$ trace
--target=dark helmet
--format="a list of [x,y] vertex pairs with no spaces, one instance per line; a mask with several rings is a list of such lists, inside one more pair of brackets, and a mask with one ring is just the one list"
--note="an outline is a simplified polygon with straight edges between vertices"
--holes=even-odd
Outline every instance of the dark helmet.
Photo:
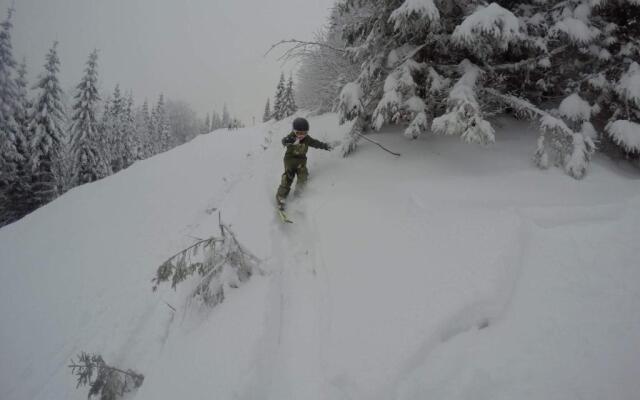
[[298,117],[300,118],[296,118],[293,122],[293,130],[296,131],[302,131],[306,132],[309,131],[309,125],[308,121],[304,118]]

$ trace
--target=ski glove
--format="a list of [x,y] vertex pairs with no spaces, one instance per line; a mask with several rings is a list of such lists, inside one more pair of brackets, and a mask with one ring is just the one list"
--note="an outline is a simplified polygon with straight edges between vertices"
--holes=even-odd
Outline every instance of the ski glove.
[[286,145],[290,145],[294,143],[296,139],[294,137],[286,136],[286,137],[282,139],[282,144],[286,146]]

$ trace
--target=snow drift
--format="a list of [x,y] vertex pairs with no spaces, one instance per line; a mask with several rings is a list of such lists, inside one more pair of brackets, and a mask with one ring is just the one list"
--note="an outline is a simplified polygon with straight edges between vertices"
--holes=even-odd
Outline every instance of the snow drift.
[[[596,156],[591,173],[582,181],[574,181],[557,170],[540,171],[525,160],[537,137],[527,125],[509,120],[491,121],[500,140],[490,148],[474,148],[453,137],[424,135],[408,143],[399,131],[386,129],[372,136],[403,155],[396,159],[365,142],[347,160],[334,153],[310,153],[311,180],[304,195],[289,206],[294,225],[282,227],[273,211],[273,198],[282,168],[280,139],[287,131],[290,120],[234,131],[216,131],[103,180],[77,188],[20,221],[0,230],[0,399],[84,399],[87,392],[78,389],[66,365],[80,350],[101,353],[108,362],[144,373],[144,385],[130,398],[303,399],[541,399],[634,399],[640,391],[640,295],[637,241],[640,228],[640,190],[637,173]],[[218,211],[245,246],[259,258],[264,275],[256,274],[213,309],[187,307],[185,288],[151,290],[151,280],[159,264],[199,238],[208,237],[218,229]],[[338,127],[335,114],[311,119],[311,135],[324,141],[340,138],[348,127]]]

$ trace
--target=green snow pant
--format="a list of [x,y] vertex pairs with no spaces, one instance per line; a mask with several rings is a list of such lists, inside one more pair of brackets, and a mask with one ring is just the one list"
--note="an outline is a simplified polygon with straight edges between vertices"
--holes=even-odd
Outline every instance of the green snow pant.
[[304,187],[308,178],[308,171],[306,165],[306,159],[300,158],[284,158],[284,164],[285,170],[282,175],[281,182],[277,192],[277,198],[284,200],[289,194],[294,178],[297,176],[296,188],[294,194],[297,195]]

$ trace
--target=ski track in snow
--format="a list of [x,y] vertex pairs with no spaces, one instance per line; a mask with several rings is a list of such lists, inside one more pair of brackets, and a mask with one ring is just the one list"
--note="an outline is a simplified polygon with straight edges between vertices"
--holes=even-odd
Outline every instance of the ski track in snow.
[[[282,223],[275,214],[275,202],[271,200],[274,210],[270,233],[272,247],[269,261],[270,287],[268,302],[268,311],[265,316],[265,333],[258,347],[257,365],[248,390],[240,398],[253,399],[261,398],[268,399],[325,399],[321,346],[322,338],[326,330],[322,326],[326,312],[322,299],[324,282],[318,279],[318,275],[325,275],[321,258],[317,251],[318,239],[312,222],[314,218],[303,198],[289,201],[288,213],[294,221],[292,225]],[[280,171],[272,171],[264,181],[264,195],[266,199],[273,199]],[[282,155],[281,149],[277,146],[268,150],[266,155],[275,159],[272,164],[278,165]]]
[[[80,293],[75,300],[92,298],[96,305],[73,317],[70,337],[53,336],[41,363],[30,353],[27,362],[16,361],[23,384],[0,389],[2,398],[85,398],[85,392],[76,391],[65,365],[80,349],[102,351],[110,362],[143,370],[146,384],[131,398],[339,399],[453,399],[538,398],[630,399],[640,388],[632,375],[640,367],[638,351],[624,347],[640,338],[638,275],[633,266],[640,194],[625,181],[615,181],[605,160],[582,182],[574,182],[556,170],[539,172],[527,163],[521,142],[535,142],[523,136],[508,137],[483,153],[449,138],[428,138],[408,143],[399,135],[380,134],[387,145],[404,153],[401,159],[390,158],[364,142],[352,158],[344,160],[334,154],[309,154],[310,183],[301,198],[291,200],[287,211],[295,223],[282,225],[274,210],[274,194],[280,179],[283,152],[280,142],[290,120],[240,132],[238,138],[224,137],[224,143],[251,145],[213,180],[193,192],[203,198],[157,229],[170,229],[172,234],[153,232],[155,263],[197,238],[217,233],[218,211],[246,246],[263,260],[264,277],[257,273],[247,285],[226,292],[226,300],[211,312],[186,315],[181,290],[151,294],[147,284],[155,265],[147,265],[150,251],[132,254],[137,258],[136,284],[114,291],[118,279],[102,273],[110,284]],[[334,115],[311,120],[320,140],[340,137]],[[162,157],[169,159],[180,152],[206,159],[207,144],[201,149],[194,143]],[[12,270],[1,270],[0,278],[33,281]],[[3,317],[20,318],[8,308],[0,308]],[[81,284],[91,280],[91,275],[82,275]],[[217,138],[199,138],[204,145]],[[164,301],[179,309],[171,313]],[[593,251],[601,241],[610,245]],[[422,170],[425,164],[440,171]],[[52,260],[66,260],[53,253]],[[508,120],[505,129],[515,130]],[[80,189],[88,191],[101,183]],[[1,371],[9,371],[5,360]]]

